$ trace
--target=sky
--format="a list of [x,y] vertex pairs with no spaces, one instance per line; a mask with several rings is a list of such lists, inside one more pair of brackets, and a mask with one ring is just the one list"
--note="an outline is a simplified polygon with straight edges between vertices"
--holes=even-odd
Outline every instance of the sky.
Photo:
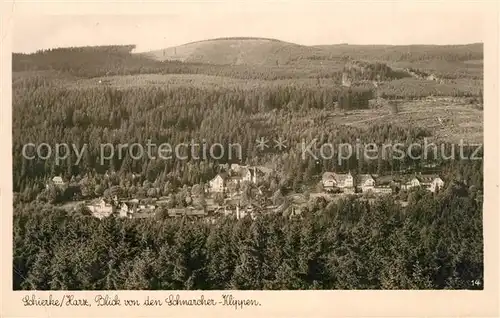
[[140,14],[132,15],[130,10],[121,15],[97,14],[87,11],[80,15],[67,15],[53,15],[27,13],[13,14],[13,51],[29,53],[41,49],[72,46],[133,44],[137,45],[137,52],[166,48],[194,41],[221,37],[246,36],[272,38],[305,45],[313,45],[347,43],[352,44],[461,44],[483,42],[485,6],[472,2],[436,1],[418,2],[412,1],[388,2],[301,2],[297,1],[279,2],[256,2],[250,6],[248,2],[234,3],[190,3],[186,5],[177,3],[174,9],[162,8],[156,11],[139,10]]

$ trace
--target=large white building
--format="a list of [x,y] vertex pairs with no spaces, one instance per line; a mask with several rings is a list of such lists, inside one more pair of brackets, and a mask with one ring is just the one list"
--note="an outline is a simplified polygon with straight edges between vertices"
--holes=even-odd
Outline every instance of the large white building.
[[346,192],[354,192],[354,179],[351,173],[343,174],[338,174],[331,172],[325,172],[322,177],[322,181],[323,187],[326,191],[331,191],[337,188]]
[[432,192],[435,192],[443,187],[444,187],[444,181],[437,175],[426,175],[418,174],[413,177],[406,182],[403,187],[405,189],[410,189],[416,187],[423,187]]

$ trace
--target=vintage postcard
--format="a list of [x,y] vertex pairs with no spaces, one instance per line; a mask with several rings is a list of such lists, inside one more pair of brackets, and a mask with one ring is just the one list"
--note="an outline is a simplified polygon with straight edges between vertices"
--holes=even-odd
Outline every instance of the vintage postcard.
[[167,2],[159,3],[79,3],[5,2],[2,8],[2,77],[1,138],[3,148],[1,185],[2,221],[2,317],[227,316],[309,317],[355,316],[498,317],[498,195],[498,4],[491,2],[414,1],[394,2],[292,1],[270,2],[231,1]]

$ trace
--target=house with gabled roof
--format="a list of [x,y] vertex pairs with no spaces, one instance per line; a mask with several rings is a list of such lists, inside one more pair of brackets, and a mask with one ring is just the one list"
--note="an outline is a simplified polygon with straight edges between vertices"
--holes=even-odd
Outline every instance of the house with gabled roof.
[[133,206],[134,205],[130,203],[128,204],[124,202],[123,202],[120,207],[119,214],[120,217],[125,218],[130,218],[134,210]]
[[401,188],[401,181],[399,177],[391,175],[384,176],[372,175],[374,177],[375,181],[375,185],[373,189],[375,193],[385,194],[389,194]]
[[444,182],[438,175],[434,174],[417,174],[411,178],[405,183],[404,188],[409,189],[417,187],[422,187],[432,192],[434,192],[444,186]]
[[246,181],[251,182],[255,184],[257,184],[261,179],[264,175],[265,174],[261,170],[256,167],[246,167],[241,170],[242,181]]
[[430,176],[429,179],[433,179],[426,185],[428,190],[432,192],[435,192],[444,187],[445,183],[444,182],[439,176],[436,175]]
[[333,188],[337,186],[337,182],[335,179],[335,173],[331,172],[324,172],[322,176],[322,182],[321,180],[324,189],[327,191],[329,191],[333,189]]
[[331,191],[337,187],[345,192],[354,192],[355,183],[352,175],[350,172],[346,174],[339,174],[331,172],[325,172],[322,177],[322,182],[323,186],[326,191]]
[[221,193],[225,191],[226,189],[226,182],[228,181],[229,177],[228,173],[224,172],[217,174],[213,179],[209,181],[209,191],[212,192],[217,193]]
[[351,172],[346,173],[348,174],[335,174],[335,178],[337,181],[337,185],[341,188],[346,189],[350,189],[350,188],[354,189],[355,184],[353,174],[352,176]]
[[192,218],[200,218],[204,217],[208,215],[206,210],[204,209],[198,209],[191,206],[190,207],[182,208],[176,208],[168,209],[168,213],[169,217],[179,217],[186,216]]
[[63,186],[65,183],[61,176],[56,176],[52,178],[52,181],[54,185],[59,186]]
[[100,219],[111,216],[115,211],[115,206],[112,204],[107,202],[102,197],[101,199],[94,201],[88,205],[87,206],[93,216]]
[[369,174],[358,174],[356,180],[356,184],[359,189],[364,193],[370,191],[374,191],[375,185],[375,179],[373,175]]
[[65,186],[66,184],[66,183],[61,176],[55,176],[46,184],[46,188],[48,188],[52,185],[53,186],[58,187],[60,188]]

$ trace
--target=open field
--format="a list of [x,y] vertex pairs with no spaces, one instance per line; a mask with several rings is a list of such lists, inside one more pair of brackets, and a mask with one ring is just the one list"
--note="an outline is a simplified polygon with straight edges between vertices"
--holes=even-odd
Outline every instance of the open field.
[[387,124],[388,123],[404,126],[422,127],[430,131],[434,139],[455,142],[462,140],[466,143],[482,143],[483,139],[483,112],[472,105],[452,99],[438,99],[434,100],[407,101],[399,105],[399,113],[395,114],[391,113],[389,107],[375,109],[354,111],[342,116],[334,115],[324,124],[343,125],[361,128],[367,128],[371,125]]
[[431,133],[430,140],[453,142],[458,142],[462,140],[466,143],[483,143],[483,112],[474,105],[469,104],[465,99],[453,98],[430,98],[428,99],[402,102],[398,105],[399,113],[393,114],[389,105],[385,102],[379,107],[370,109],[341,112],[328,111],[326,110],[294,118],[294,120],[286,125],[295,127],[295,131],[300,131],[306,135],[315,130],[319,126],[336,128],[344,126],[362,129],[367,129],[371,126],[387,124],[404,127],[424,128]]
[[80,204],[84,204],[86,202],[83,200],[79,201],[71,201],[63,203],[64,204],[57,205],[57,207],[64,209],[69,212],[73,212]]
[[429,61],[425,61],[411,62],[407,61],[401,62],[389,62],[389,65],[394,68],[411,68],[437,75],[438,77],[451,78],[465,78],[463,77],[478,79],[482,79],[483,75],[483,60],[452,61],[440,60],[433,60]]

